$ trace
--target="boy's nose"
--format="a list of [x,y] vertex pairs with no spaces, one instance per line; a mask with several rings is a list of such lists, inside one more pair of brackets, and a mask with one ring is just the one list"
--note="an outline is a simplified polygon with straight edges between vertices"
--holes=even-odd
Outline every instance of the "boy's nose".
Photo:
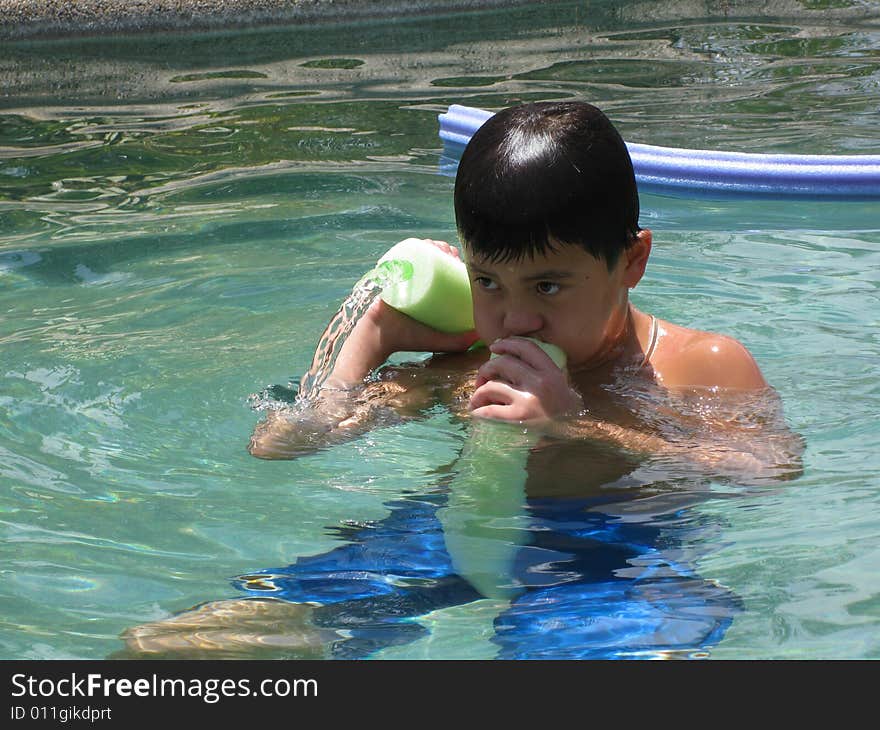
[[505,313],[503,324],[503,328],[505,336],[528,336],[533,334],[540,330],[543,324],[542,318],[536,313],[520,310],[510,310]]

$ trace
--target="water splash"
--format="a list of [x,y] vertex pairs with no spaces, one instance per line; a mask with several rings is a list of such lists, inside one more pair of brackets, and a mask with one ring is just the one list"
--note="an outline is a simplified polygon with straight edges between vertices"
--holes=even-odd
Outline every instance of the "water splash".
[[[313,404],[320,394],[348,337],[383,289],[391,285],[409,280],[413,274],[413,266],[409,261],[395,259],[383,262],[367,273],[355,284],[350,295],[345,299],[326,327],[318,342],[310,367],[300,380],[293,406],[305,408]],[[291,406],[289,399],[278,399],[276,385],[250,398],[249,403],[253,410],[267,410]]]

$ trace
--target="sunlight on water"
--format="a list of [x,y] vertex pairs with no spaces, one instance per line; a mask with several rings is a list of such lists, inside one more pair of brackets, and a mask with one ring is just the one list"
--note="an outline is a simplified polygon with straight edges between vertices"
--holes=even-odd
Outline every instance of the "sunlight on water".
[[349,335],[385,287],[412,278],[413,268],[411,262],[399,260],[388,260],[369,271],[359,280],[331,320],[318,340],[310,367],[300,380],[298,387],[293,383],[289,383],[286,392],[295,394],[292,408],[289,399],[283,400],[276,397],[282,390],[276,386],[249,397],[250,406],[256,411],[283,409],[290,411],[307,410],[312,407],[322,390]]
[[[302,408],[309,408],[320,393],[327,379],[332,372],[337,358],[349,335],[382,289],[369,280],[359,283],[345,300],[338,311],[333,317],[318,341],[312,363],[307,372],[301,378],[294,406]],[[251,398],[251,407],[258,411],[285,406],[283,402],[272,398],[265,393]]]

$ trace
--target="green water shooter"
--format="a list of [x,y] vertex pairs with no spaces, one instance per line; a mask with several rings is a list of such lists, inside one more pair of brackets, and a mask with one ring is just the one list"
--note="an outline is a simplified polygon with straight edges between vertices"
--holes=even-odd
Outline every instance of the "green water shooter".
[[469,277],[464,263],[425,240],[410,238],[398,243],[379,259],[378,270],[390,262],[392,271],[385,282],[378,282],[382,287],[381,298],[390,306],[427,325],[442,332],[451,333],[467,332],[474,329],[473,308]]
[[[567,363],[567,357],[564,351],[556,345],[549,343],[530,337],[525,337],[515,336],[510,339],[521,339],[529,341],[535,344],[543,350],[553,361],[557,368],[564,369]],[[497,357],[497,354],[492,353],[490,359]]]

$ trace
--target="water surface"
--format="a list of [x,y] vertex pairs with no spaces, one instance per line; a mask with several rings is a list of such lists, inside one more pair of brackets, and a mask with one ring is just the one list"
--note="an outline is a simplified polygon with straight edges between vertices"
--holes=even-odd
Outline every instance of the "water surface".
[[[233,579],[350,544],[346,525],[382,524],[403,498],[438,493],[468,434],[443,410],[297,461],[269,463],[249,457],[244,447],[260,415],[249,407],[249,395],[299,378],[309,366],[317,339],[351,287],[392,243],[411,235],[454,240],[451,178],[440,174],[436,115],[455,102],[493,110],[525,99],[588,99],[606,110],[629,142],[764,152],[879,154],[875,117],[880,87],[880,18],[862,3],[794,3],[773,14],[739,16],[735,2],[724,17],[671,16],[651,3],[561,3],[452,16],[203,35],[7,43],[0,50],[0,496],[4,606],[0,652],[5,658],[102,658],[119,649],[121,630],[210,600],[240,597]],[[677,554],[700,581],[736,598],[731,622],[704,653],[721,658],[876,658],[880,653],[880,542],[876,442],[880,212],[876,203],[693,202],[645,195],[641,223],[654,229],[655,245],[647,277],[634,293],[637,306],[674,321],[733,334],[747,344],[783,401],[788,424],[807,440],[803,476],[762,494],[720,481],[680,514],[645,500],[630,506],[653,530],[675,537]],[[498,656],[494,622],[506,605],[499,599],[463,601],[423,614],[415,640],[377,648],[370,656],[452,658]]]

